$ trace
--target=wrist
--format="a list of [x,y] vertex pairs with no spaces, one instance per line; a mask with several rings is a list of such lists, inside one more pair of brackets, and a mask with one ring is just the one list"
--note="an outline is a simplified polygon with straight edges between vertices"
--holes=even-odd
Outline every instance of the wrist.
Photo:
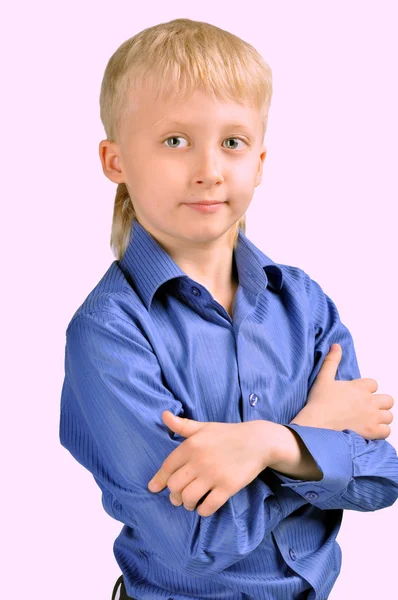
[[274,468],[278,471],[278,466],[284,465],[288,463],[291,464],[300,461],[300,449],[295,431],[294,432],[284,425],[273,423],[274,427],[273,445],[270,459],[272,460],[268,464],[269,467]]
[[316,427],[320,425],[315,422],[317,419],[319,422],[319,416],[314,415],[312,411],[308,407],[308,405],[305,405],[289,424],[295,424],[307,426]]
[[306,405],[303,408],[289,424],[295,424],[312,427],[325,428],[334,430],[338,431],[342,431],[343,427],[338,427],[335,421],[336,420],[332,420],[331,416],[325,414],[321,415]]
[[295,431],[284,425],[279,425],[280,428],[275,438],[276,440],[272,462],[268,464],[269,467],[291,478],[303,480],[320,481],[323,477],[323,473],[318,467],[315,461],[299,435]]

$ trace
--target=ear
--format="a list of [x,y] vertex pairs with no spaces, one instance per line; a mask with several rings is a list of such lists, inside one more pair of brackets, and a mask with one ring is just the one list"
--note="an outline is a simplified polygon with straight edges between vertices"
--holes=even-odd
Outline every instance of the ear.
[[257,187],[261,182],[262,178],[263,166],[264,162],[267,152],[267,150],[264,144],[263,144],[260,150],[259,162],[258,166],[258,170],[256,174],[255,187]]
[[124,183],[125,180],[121,164],[119,148],[117,144],[108,140],[102,140],[99,145],[99,154],[103,171],[106,177],[115,183]]

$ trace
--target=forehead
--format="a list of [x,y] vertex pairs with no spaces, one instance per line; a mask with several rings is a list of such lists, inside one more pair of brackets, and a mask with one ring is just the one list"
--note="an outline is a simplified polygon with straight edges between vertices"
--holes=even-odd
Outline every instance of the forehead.
[[251,104],[243,104],[233,101],[222,101],[212,95],[200,90],[196,90],[186,98],[180,99],[175,96],[155,99],[149,90],[143,90],[134,95],[134,106],[131,107],[130,116],[132,128],[136,131],[149,129],[156,133],[160,128],[175,126],[179,127],[204,128],[216,125],[222,129],[239,128],[251,131],[257,128],[260,120],[259,110]]

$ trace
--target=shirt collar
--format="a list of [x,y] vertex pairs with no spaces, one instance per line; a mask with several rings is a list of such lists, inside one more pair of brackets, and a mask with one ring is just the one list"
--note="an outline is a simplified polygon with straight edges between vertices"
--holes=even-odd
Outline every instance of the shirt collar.
[[[189,279],[188,275],[181,269],[171,257],[155,239],[137,220],[133,218],[129,243],[121,260],[117,261],[122,271],[131,279],[134,286],[149,312],[153,297],[160,286],[169,280],[184,277]],[[247,288],[256,295],[268,287],[273,291],[278,292],[283,288],[283,274],[282,269],[251,242],[239,227],[237,246],[234,251],[239,280],[239,284]]]

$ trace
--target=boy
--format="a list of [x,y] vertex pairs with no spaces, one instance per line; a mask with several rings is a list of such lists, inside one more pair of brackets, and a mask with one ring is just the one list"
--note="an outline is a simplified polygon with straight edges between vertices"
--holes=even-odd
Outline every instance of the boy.
[[[246,238],[244,216],[261,177],[266,151],[263,142],[272,90],[270,70],[245,42],[213,26],[181,18],[144,31],[122,45],[108,63],[101,92],[101,114],[108,138],[99,144],[103,173],[118,185],[111,242],[117,258],[68,323],[60,429],[61,443],[90,471],[101,489],[104,509],[124,525],[114,545],[115,557],[122,571],[112,596],[121,598],[224,599],[326,599],[341,569],[341,552],[336,540],[344,509],[370,511],[393,505],[398,495],[398,462],[395,450],[383,437],[389,436],[393,399],[386,395],[372,396],[378,385],[373,379],[360,379],[352,337],[339,318],[337,308],[316,282],[299,268],[275,263]],[[338,342],[339,353],[328,352]],[[149,482],[161,484],[157,492]]]

